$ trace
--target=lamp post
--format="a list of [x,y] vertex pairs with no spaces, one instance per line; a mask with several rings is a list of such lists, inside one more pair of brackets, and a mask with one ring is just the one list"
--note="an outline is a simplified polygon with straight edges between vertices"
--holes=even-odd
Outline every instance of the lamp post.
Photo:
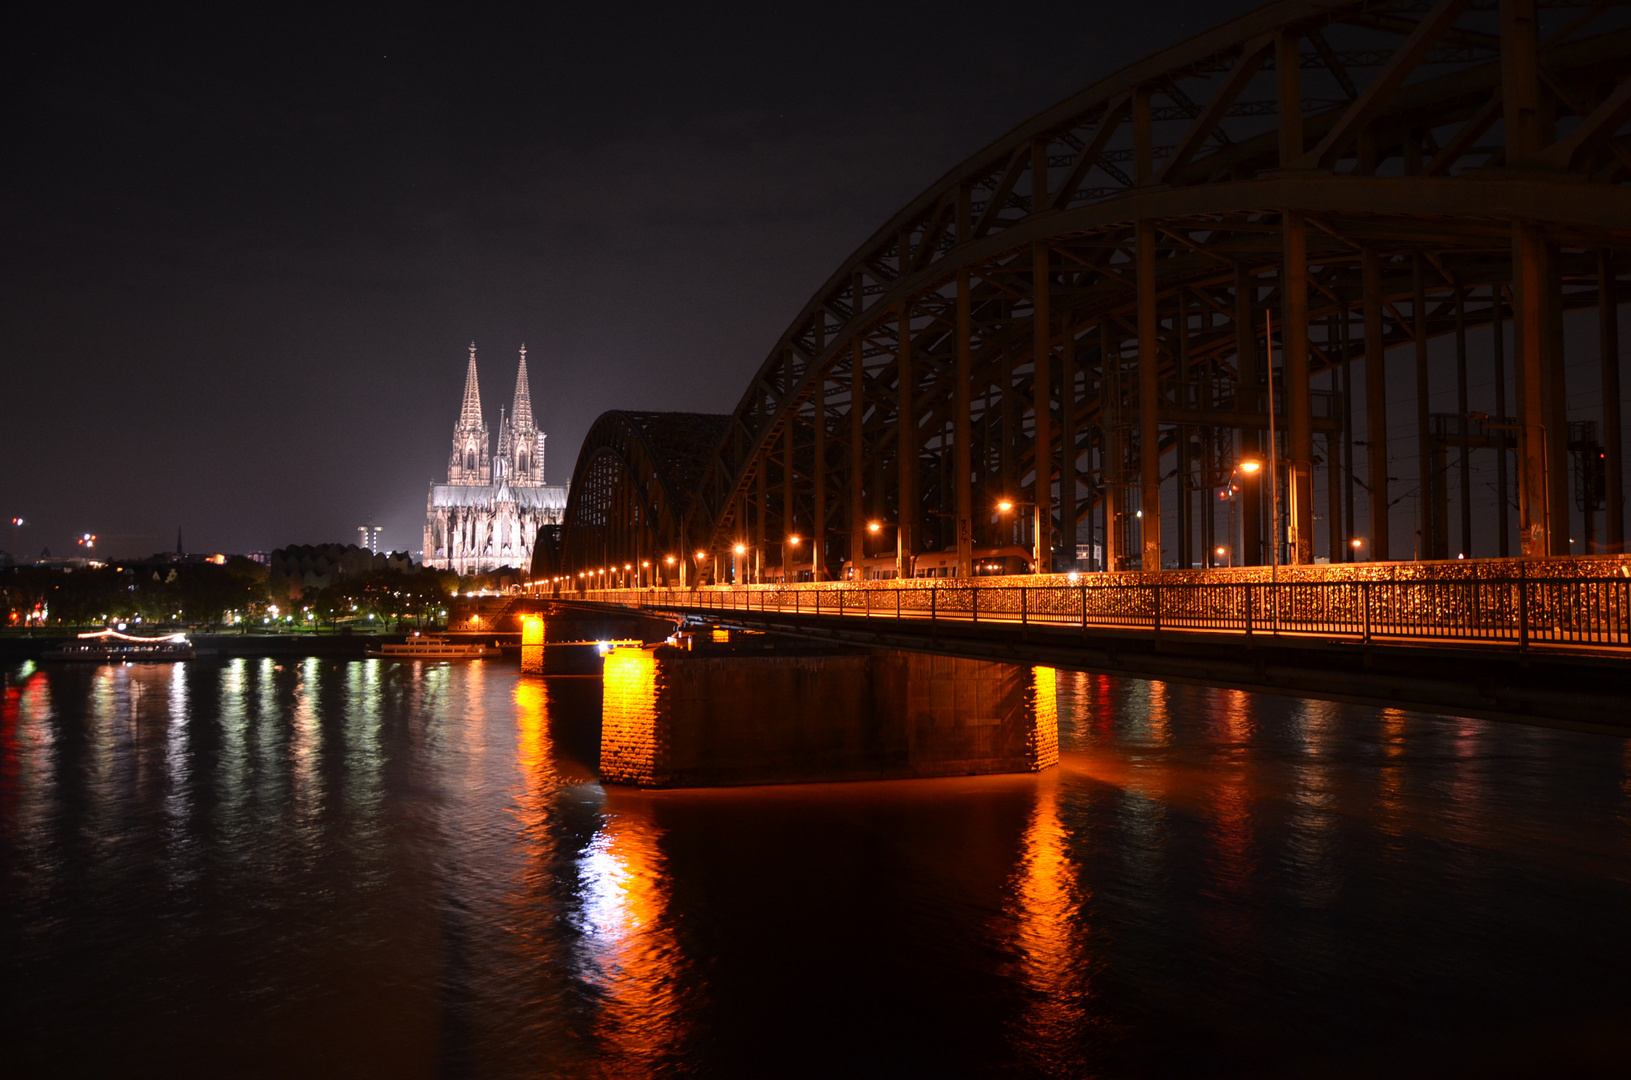
[[1043,530],[1041,519],[1042,508],[1034,501],[1014,500],[1006,497],[999,500],[995,507],[1000,515],[1012,514],[1018,507],[1028,507],[1032,509],[1032,528],[1033,572],[1038,574],[1051,572],[1051,550],[1044,550]]
[[[783,583],[789,583],[793,580],[792,559],[792,549],[797,548],[801,542],[800,536],[796,534],[789,534],[785,539],[783,551]],[[812,563],[812,577],[814,576]]]
[[[1246,477],[1254,478],[1262,471],[1262,463],[1254,459],[1246,458],[1237,463],[1229,477],[1225,489],[1218,494],[1229,501],[1229,520],[1227,526],[1229,552],[1226,557],[1229,566],[1233,566],[1233,554],[1238,517],[1238,495],[1241,489],[1239,481]],[[1244,536],[1242,535],[1240,546],[1244,547]],[[1224,549],[1219,547],[1218,553],[1223,555]],[[1243,535],[1243,520],[1239,525]]]
[[[869,520],[866,529],[868,535],[875,536],[880,536],[885,528],[895,528],[897,535],[897,548],[896,571],[898,577],[904,577],[909,567],[903,566],[903,560],[899,547],[899,524],[875,520]],[[861,574],[861,567],[857,564],[856,569],[857,574]],[[862,556],[866,557],[866,550],[863,544]]]

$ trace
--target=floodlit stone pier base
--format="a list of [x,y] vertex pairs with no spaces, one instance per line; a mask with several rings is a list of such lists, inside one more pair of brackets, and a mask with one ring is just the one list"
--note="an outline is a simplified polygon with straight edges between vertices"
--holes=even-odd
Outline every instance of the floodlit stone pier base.
[[605,661],[600,770],[603,783],[660,788],[878,779],[1038,771],[1058,763],[1054,669],[891,651],[724,655],[667,646],[616,650]]

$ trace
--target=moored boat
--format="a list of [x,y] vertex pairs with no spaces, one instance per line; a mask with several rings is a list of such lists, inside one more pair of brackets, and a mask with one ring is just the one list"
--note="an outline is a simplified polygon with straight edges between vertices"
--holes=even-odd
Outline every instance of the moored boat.
[[444,660],[475,659],[500,655],[499,650],[482,641],[470,642],[455,642],[438,635],[427,635],[415,633],[401,643],[389,643],[367,648],[366,654],[371,657],[391,659],[434,659]]

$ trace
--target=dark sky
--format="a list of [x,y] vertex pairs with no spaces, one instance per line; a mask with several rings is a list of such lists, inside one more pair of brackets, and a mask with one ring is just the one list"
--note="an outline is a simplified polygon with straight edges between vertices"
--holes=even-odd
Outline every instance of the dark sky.
[[112,555],[170,549],[180,524],[190,551],[242,551],[355,538],[355,526],[372,515],[392,548],[419,548],[427,482],[444,478],[469,341],[476,340],[490,427],[512,394],[518,345],[528,344],[535,410],[549,437],[549,480],[565,482],[592,419],[607,408],[731,411],[757,366],[815,287],[899,207],[980,146],[1090,81],[1257,4],[1227,0],[1109,3],[536,6],[523,16],[458,5],[303,15],[286,5],[222,5],[194,10],[14,4],[0,23],[4,169],[0,174],[0,514],[28,518],[19,548],[65,554],[86,530]]

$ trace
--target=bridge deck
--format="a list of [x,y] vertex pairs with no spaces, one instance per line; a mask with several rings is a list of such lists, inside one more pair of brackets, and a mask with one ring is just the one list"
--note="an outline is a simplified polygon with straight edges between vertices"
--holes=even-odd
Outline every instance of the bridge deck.
[[1145,631],[1163,635],[1195,633],[1389,643],[1396,645],[1459,645],[1631,657],[1631,579],[1620,577],[1512,578],[1449,580],[1136,583],[1097,588],[1082,582],[988,585],[967,581],[761,586],[600,590],[579,594],[580,599],[623,606],[712,613],[753,612],[816,618],[838,617],[989,626],[998,633],[1034,627]]
[[798,634],[853,644],[942,653],[1457,714],[1555,724],[1624,735],[1631,722],[1631,577],[1580,576],[1397,581],[1276,581],[1005,584],[914,581],[591,591],[550,598],[560,602],[708,617],[746,628]]

